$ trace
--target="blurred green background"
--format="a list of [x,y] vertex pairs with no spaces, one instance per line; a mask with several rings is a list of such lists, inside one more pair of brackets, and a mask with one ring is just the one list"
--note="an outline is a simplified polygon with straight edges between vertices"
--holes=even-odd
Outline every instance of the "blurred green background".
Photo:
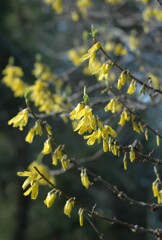
[[[0,2],[0,70],[4,69],[8,62],[9,56],[14,56],[16,65],[20,65],[24,69],[26,82],[32,83],[33,77],[31,73],[37,52],[43,56],[43,62],[49,65],[53,71],[58,74],[64,71],[69,70],[72,66],[65,53],[69,49],[82,43],[82,30],[89,30],[92,23],[96,23],[99,27],[105,21],[101,31],[104,32],[110,26],[109,32],[113,31],[118,35],[121,28],[120,36],[123,42],[124,37],[132,28],[136,30],[139,35],[141,32],[141,24],[138,22],[134,22],[135,13],[141,13],[141,6],[133,1],[128,1],[127,5],[122,5],[121,9],[116,7],[107,7],[108,26],[104,15],[104,21],[97,11],[93,13],[88,21],[72,22],[68,14],[62,15],[57,15],[47,6],[40,0],[8,0]],[[63,199],[58,199],[51,209],[47,209],[43,203],[45,197],[48,189],[42,188],[39,198],[35,201],[30,200],[28,197],[24,197],[21,190],[22,180],[16,176],[16,172],[20,170],[24,170],[29,163],[35,159],[36,153],[40,153],[40,143],[35,143],[30,147],[24,140],[28,129],[22,132],[7,126],[7,121],[17,113],[19,109],[25,107],[24,99],[13,98],[13,93],[0,82],[1,96],[0,107],[1,111],[0,114],[0,239],[5,240],[65,240],[78,239],[93,240],[98,238],[88,222],[85,222],[84,228],[80,228],[76,210],[69,220],[63,213],[63,209],[64,203]],[[79,172],[72,170],[56,178],[59,187],[66,190],[69,195],[76,195],[86,206],[91,207],[96,203],[99,210],[103,211],[106,216],[114,216],[128,222],[144,226],[161,227],[162,216],[161,212],[152,212],[147,209],[131,206],[126,203],[121,201],[103,187],[98,184],[94,185],[87,191],[80,185]],[[122,159],[116,159],[109,153],[99,155],[95,161],[85,164],[112,184],[116,184],[121,190],[125,190],[132,197],[136,199],[150,202],[154,201],[151,190],[151,185],[155,178],[152,167],[148,164],[144,163],[135,163],[129,166],[129,170],[125,173],[123,169]],[[93,155],[101,148],[97,145],[88,149],[82,137],[72,132],[70,124],[65,125],[57,119],[50,120],[53,127],[55,136],[61,144],[65,144],[70,154],[78,159],[87,157]],[[104,222],[96,221],[96,224],[99,230],[104,233],[105,239],[116,240],[135,239],[152,240],[152,235],[151,237],[145,234],[135,235],[129,230],[116,225],[110,225]],[[143,38],[143,54],[140,60],[149,58],[144,67],[149,68],[151,65],[155,70],[154,56],[157,52],[152,50],[151,42],[150,38],[155,34],[152,32],[148,35],[148,39]],[[139,115],[147,119],[148,124],[154,122],[154,129],[160,127],[158,119],[160,116],[160,107],[153,107],[145,112],[139,110]],[[124,144],[128,144],[134,141],[135,137],[131,135],[130,125],[121,132],[120,141]],[[130,22],[127,21],[121,26],[115,17],[115,13],[121,16],[123,12],[123,18],[129,16]],[[144,143],[144,153],[150,151],[154,145],[154,140],[152,135],[148,144]],[[77,87],[78,79],[81,79],[81,73],[79,69],[70,79]],[[134,70],[137,66],[133,65],[136,57],[132,53],[127,60],[127,64]],[[100,1],[94,1],[100,9],[102,14],[103,7]],[[159,52],[159,58],[158,63],[160,66],[161,53]],[[91,79],[87,77],[87,84],[91,83]],[[66,1],[66,4],[72,4],[74,1]],[[155,155],[160,157],[155,148]],[[161,35],[161,29],[157,30]],[[93,98],[97,97],[94,92]],[[143,142],[143,136],[140,140]],[[156,113],[157,119],[154,118]]]

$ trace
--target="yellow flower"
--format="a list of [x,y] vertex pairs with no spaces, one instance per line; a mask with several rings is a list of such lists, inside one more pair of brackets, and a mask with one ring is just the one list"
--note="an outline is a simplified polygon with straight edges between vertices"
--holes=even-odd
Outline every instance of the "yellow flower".
[[109,103],[105,106],[104,110],[106,111],[104,112],[108,111],[112,111],[112,113],[119,112],[121,110],[122,106],[122,105],[119,101],[118,99],[114,98],[112,99],[111,99]]
[[36,199],[38,195],[39,189],[39,184],[37,180],[36,182],[36,180],[38,176],[39,175],[35,172],[23,171],[25,172],[18,172],[17,175],[20,176],[24,177],[28,177],[24,182],[22,186],[23,190],[27,188],[30,184],[30,186],[26,192],[25,191],[24,196],[26,196],[30,194],[31,192],[31,199]]
[[149,129],[145,128],[145,138],[147,142],[148,140],[148,130]]
[[23,75],[24,74],[23,71],[20,67],[10,65],[6,65],[8,66],[1,72],[5,75],[2,79],[2,82],[14,92],[14,96],[17,97],[23,97],[26,89],[27,88],[27,84],[22,81],[21,78]]
[[127,91],[128,94],[133,94],[135,92],[136,88],[136,81],[133,79],[131,82]]
[[155,89],[158,89],[159,87],[160,82],[159,78],[155,75],[151,73],[149,73],[147,74],[151,81],[151,83]]
[[135,116],[132,116],[132,124],[133,130],[139,134],[140,134],[141,131],[137,123],[136,124]]
[[52,151],[52,145],[51,140],[49,137],[44,143],[44,147],[42,151],[42,153],[46,155],[51,153]]
[[79,16],[77,12],[76,11],[72,11],[71,13],[71,17],[74,22],[75,20],[75,22],[79,20]]
[[22,68],[21,68],[17,66],[7,65],[7,67],[1,72],[4,74],[15,77],[15,76],[18,77],[22,77],[24,74]]
[[68,216],[69,217],[70,217],[72,209],[74,206],[75,202],[75,198],[70,198],[70,199],[66,201],[66,203],[64,207],[64,214]]
[[159,193],[158,184],[159,186],[157,179],[152,183],[152,187],[153,195],[154,197],[158,197]]
[[121,115],[120,118],[120,120],[118,124],[122,126],[124,126],[126,121],[129,121],[130,119],[130,114],[127,109],[124,109],[124,110]]
[[161,191],[160,189],[159,194],[157,198],[157,200],[158,204],[162,204],[162,189]]
[[88,131],[88,132],[92,132],[91,131],[96,129],[96,120],[95,116],[91,113],[90,113],[86,115],[79,121],[79,122],[77,126],[74,130],[74,131],[78,131],[78,134],[82,135],[83,134]]
[[68,169],[68,156],[67,155],[63,155],[63,156],[60,161],[61,161],[61,164],[64,171]]
[[33,142],[33,140],[35,133],[35,129],[33,128],[31,128],[28,133],[25,139],[26,142],[31,143]]
[[92,75],[96,74],[99,70],[101,66],[101,63],[97,60],[96,55],[96,53],[93,53],[91,57],[90,56],[89,61],[88,68],[89,68],[87,73],[88,75]]
[[30,194],[31,192],[31,197],[32,199],[36,199],[38,195],[39,189],[39,185],[45,185],[49,183],[43,179],[42,178],[38,173],[34,167],[37,167],[40,172],[52,183],[55,184],[55,180],[53,176],[50,175],[50,171],[49,171],[48,167],[43,164],[41,164],[36,161],[34,161],[28,166],[28,170],[30,171],[18,172],[17,174],[18,176],[23,177],[27,177],[22,186],[23,190],[24,190],[28,187],[29,187],[24,194],[26,196]]
[[36,135],[40,135],[40,137],[43,133],[41,122],[41,120],[37,120],[34,127],[35,133]]
[[127,160],[127,156],[126,152],[125,152],[123,160],[124,168],[124,170],[127,170],[127,164],[128,166]]
[[91,134],[83,137],[85,138],[83,139],[88,139],[87,144],[89,145],[93,145],[97,139],[99,143],[100,142],[102,134],[101,130],[99,129],[95,131]]
[[160,136],[158,134],[156,137],[156,142],[157,146],[160,146]]
[[37,179],[38,173],[36,171],[30,172],[32,171],[26,171],[22,172],[17,172],[17,175],[21,177],[28,177],[24,182],[22,186],[23,190],[29,185],[33,185],[34,181]]
[[40,172],[41,174],[42,172],[43,176],[45,176],[51,183],[56,184],[54,177],[50,174],[50,169],[46,165],[41,163],[37,161],[33,161],[28,167],[29,170],[33,173],[37,173],[37,176],[36,181],[38,181],[40,185],[46,185],[48,184],[47,181],[40,177],[40,176],[36,171],[34,167],[38,167],[37,168]]
[[101,44],[98,42],[94,44],[88,51],[89,52],[85,54],[81,57],[80,61],[82,62],[95,56],[93,55],[97,50],[101,48]]
[[79,114],[85,107],[83,103],[79,103],[75,109],[70,112],[70,119],[72,120],[76,119],[80,119],[80,115]]
[[81,172],[81,182],[83,186],[87,189],[88,189],[90,184],[91,184],[88,177],[87,172],[87,170],[86,169],[82,169]]
[[57,195],[56,192],[49,192],[47,195],[46,200],[45,198],[44,202],[48,209],[49,208],[53,205],[53,204],[56,199]]
[[47,123],[45,127],[48,134],[49,135],[51,136],[52,134],[52,127],[48,124]]
[[78,214],[79,216],[79,222],[80,226],[83,226],[84,220],[83,216],[84,210],[83,208],[79,208]]
[[21,111],[14,117],[8,121],[8,125],[14,124],[13,125],[13,127],[19,127],[19,131],[20,129],[22,132],[24,126],[25,127],[27,125],[28,121],[28,117],[29,111],[27,107],[26,109],[25,109]]
[[116,141],[113,143],[112,144],[111,150],[113,155],[116,156],[120,156],[120,146],[119,145]]
[[91,131],[96,129],[96,119],[94,115],[92,114],[92,110],[89,105],[84,105],[83,103],[79,103],[75,109],[70,113],[70,117],[73,121],[74,119],[78,120],[81,119],[78,123],[74,131],[78,131],[78,132],[81,136],[85,131],[91,132]]
[[125,83],[130,81],[130,74],[128,70],[123,70],[125,71],[122,71],[120,75],[118,80],[117,87],[119,90],[125,85]]
[[133,162],[136,158],[136,154],[132,146],[131,149],[129,153],[129,157],[131,162]]
[[109,150],[108,139],[107,138],[103,138],[103,150],[104,152],[108,152]]
[[31,192],[31,199],[35,200],[37,198],[39,191],[39,183],[38,182],[34,182],[33,185],[32,184],[30,188],[28,188],[28,189],[25,193],[24,191],[24,196],[26,196],[30,194]]
[[60,160],[62,158],[63,154],[63,152],[62,152],[64,148],[64,146],[63,145],[59,145],[55,150],[52,155],[52,163],[53,165],[57,165],[58,164],[58,160]]
[[156,179],[152,184],[152,186],[153,196],[157,198],[158,205],[159,204],[161,204],[162,202],[162,190],[158,189],[160,188],[158,179]]
[[98,80],[100,81],[104,79],[107,80],[108,80],[108,76],[111,69],[113,65],[113,62],[108,62],[110,63],[105,63],[100,67],[99,72]]
[[113,128],[112,128],[108,125],[103,125],[105,126],[101,129],[102,133],[102,137],[109,135],[113,137],[114,138],[118,137],[117,136],[117,134]]

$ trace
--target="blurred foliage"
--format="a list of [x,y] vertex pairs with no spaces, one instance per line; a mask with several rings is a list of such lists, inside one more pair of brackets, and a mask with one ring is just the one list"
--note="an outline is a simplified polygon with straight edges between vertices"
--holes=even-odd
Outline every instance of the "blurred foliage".
[[[88,11],[89,18],[84,18],[81,11],[79,21],[72,21],[73,0],[66,0],[63,15],[57,15],[50,6],[39,0],[12,0],[0,1],[1,12],[0,17],[0,68],[2,72],[12,55],[15,59],[15,65],[21,66],[25,73],[24,79],[27,84],[33,84],[34,79],[32,72],[36,56],[43,56],[41,61],[51,67],[53,73],[59,74],[64,78],[65,90],[68,80],[71,84],[72,92],[76,93],[80,91],[79,98],[74,96],[72,108],[82,99],[83,85],[89,86],[94,85],[95,76],[84,75],[80,66],[73,66],[72,61],[69,60],[67,51],[74,49],[78,50],[80,46],[84,45],[84,54],[92,43],[90,31],[92,23],[99,30],[98,39],[105,44],[105,48],[123,68],[128,68],[139,77],[147,80],[150,73],[155,74],[160,80],[162,59],[161,50],[162,37],[161,24],[158,20],[143,21],[142,14],[147,6],[141,4],[141,1],[123,1],[118,5],[101,4],[101,1],[92,1],[96,3]],[[20,132],[7,126],[7,121],[26,105],[23,98],[13,98],[13,93],[0,82],[1,92],[1,100],[0,104],[1,112],[0,119],[1,123],[0,138],[0,207],[1,214],[0,227],[0,234],[3,240],[16,239],[26,240],[57,239],[63,240],[78,239],[97,239],[96,234],[87,221],[83,229],[79,225],[76,210],[70,220],[63,214],[63,206],[64,202],[60,197],[50,210],[42,203],[46,195],[46,188],[43,187],[38,200],[33,202],[22,196],[20,180],[16,177],[16,172],[24,169],[29,163],[37,158],[36,153],[38,153],[45,139],[39,139],[30,146],[24,140],[28,130]],[[57,186],[65,190],[70,194],[79,195],[81,201],[90,208],[97,202],[97,209],[106,215],[113,216],[126,221],[144,226],[150,225],[156,228],[161,227],[161,212],[152,212],[147,209],[134,207],[116,198],[113,194],[97,184],[93,185],[88,191],[81,186],[79,172],[72,169],[65,173],[63,178],[56,177]],[[150,186],[155,178],[153,170],[145,163],[135,162],[129,165],[127,173],[123,171],[122,157],[117,159],[110,153],[103,153],[94,161],[87,161],[84,165],[95,171],[107,180],[140,201],[152,202],[153,198]],[[96,145],[89,148],[80,136],[73,132],[70,122],[66,125],[58,118],[51,118],[47,116],[48,121],[54,129],[54,135],[58,142],[65,145],[71,155],[77,159],[84,159],[100,150],[101,145]],[[151,103],[151,97],[145,95],[132,107],[130,102],[131,109],[135,106],[140,117],[146,119],[148,124],[152,124],[155,129],[161,129],[160,114],[162,106],[156,104],[156,100]],[[132,234],[129,230],[116,225],[109,225],[105,222],[96,221],[97,228],[109,239],[137,239],[138,235]],[[120,131],[119,141],[124,145],[128,145],[134,141],[136,137],[132,133],[130,123]],[[155,138],[152,132],[149,136],[149,142],[144,141],[144,136],[140,136],[145,154],[155,148]],[[90,98],[93,102],[106,98],[106,95],[98,96],[98,89],[89,94]],[[109,119],[110,114],[105,114],[98,103],[95,111],[102,116],[105,121]],[[159,7],[157,1],[148,1],[151,6]],[[161,150],[155,149],[155,156],[160,158]],[[152,239],[145,234],[140,234],[141,239]],[[118,49],[122,46],[122,55],[118,54]],[[129,42],[135,35],[134,44]],[[156,77],[153,83],[157,87]],[[47,156],[47,162],[50,166],[50,160]],[[71,95],[71,88],[69,94],[69,103]],[[111,122],[116,125],[115,120]],[[144,111],[146,103],[146,111]]]

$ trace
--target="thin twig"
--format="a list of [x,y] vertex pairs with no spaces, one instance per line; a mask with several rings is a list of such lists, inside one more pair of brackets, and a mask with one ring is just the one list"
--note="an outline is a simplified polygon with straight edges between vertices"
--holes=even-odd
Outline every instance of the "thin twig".
[[[130,77],[138,82],[138,83],[146,88],[152,90],[150,91],[156,92],[162,95],[162,93],[161,89],[156,89],[151,86],[150,86],[147,84],[143,82],[136,77],[134,75],[130,74]],[[114,61],[110,55],[106,52],[102,46],[101,45],[100,49],[103,54],[110,60],[114,63],[114,64],[121,72],[125,70],[125,69],[122,68],[118,63]],[[96,39],[95,42],[97,41]]]
[[[75,204],[84,209],[84,211],[86,211],[89,217],[94,218],[101,220],[107,221],[110,224],[118,224],[125,227],[129,228],[133,233],[140,233],[144,232],[149,234],[153,234],[156,237],[162,237],[162,229],[156,229],[146,228],[136,225],[131,224],[127,222],[125,222],[114,217],[114,218],[107,217],[101,214],[100,214],[96,211],[93,210],[95,209],[89,210],[89,209],[85,207],[77,201],[75,201]],[[55,187],[55,185],[48,180],[38,169],[37,167],[34,167],[37,172],[45,181],[53,187],[57,189],[61,194],[61,195],[67,199],[70,199],[71,197],[59,189]],[[97,232],[100,237],[101,240],[102,235],[99,235],[100,234],[97,228],[93,225],[93,230],[94,228]],[[91,222],[92,224],[92,221]]]
[[89,223],[94,230],[97,234],[99,238],[99,239],[104,240],[104,235],[101,233],[99,231],[93,222],[90,217],[87,216],[87,219]]

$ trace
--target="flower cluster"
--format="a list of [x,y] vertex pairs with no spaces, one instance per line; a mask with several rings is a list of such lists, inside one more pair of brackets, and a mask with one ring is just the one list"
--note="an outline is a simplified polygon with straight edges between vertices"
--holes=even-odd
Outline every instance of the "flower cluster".
[[43,133],[42,125],[41,120],[37,120],[35,123],[34,127],[31,128],[28,133],[25,139],[26,142],[31,143],[32,143],[35,135],[37,135],[41,136]]
[[2,72],[4,75],[3,79],[2,77],[2,82],[14,92],[14,96],[16,97],[20,97],[24,96],[24,94],[28,86],[27,84],[23,82],[22,78],[24,74],[22,68],[8,64],[6,67]]
[[[91,134],[87,135],[83,135],[84,139],[88,139],[87,142],[88,145],[93,145],[97,139],[98,143],[100,143],[101,139],[103,140],[103,148],[104,152],[111,151],[113,152],[113,143],[113,139],[117,137],[115,130],[108,125],[104,125],[92,112],[92,108],[90,106],[83,103],[79,103],[73,111],[71,111],[70,115],[70,119],[73,120],[77,120],[78,122],[76,127],[74,130],[74,131],[78,131],[78,134],[82,135],[88,132]],[[109,144],[110,148],[108,146]]]
[[[24,182],[22,186],[23,190],[26,190],[26,191],[24,192],[24,196],[31,194],[31,199],[35,200],[37,198],[39,191],[39,185],[45,185],[48,183],[43,179],[42,179],[38,173],[35,168],[37,168],[50,182],[54,184],[55,182],[55,180],[50,174],[49,168],[45,165],[37,162],[38,161],[33,161],[28,167],[28,171],[20,172],[17,173],[18,176],[23,177],[27,177],[27,178]],[[27,191],[26,189],[27,188],[28,188]]]

